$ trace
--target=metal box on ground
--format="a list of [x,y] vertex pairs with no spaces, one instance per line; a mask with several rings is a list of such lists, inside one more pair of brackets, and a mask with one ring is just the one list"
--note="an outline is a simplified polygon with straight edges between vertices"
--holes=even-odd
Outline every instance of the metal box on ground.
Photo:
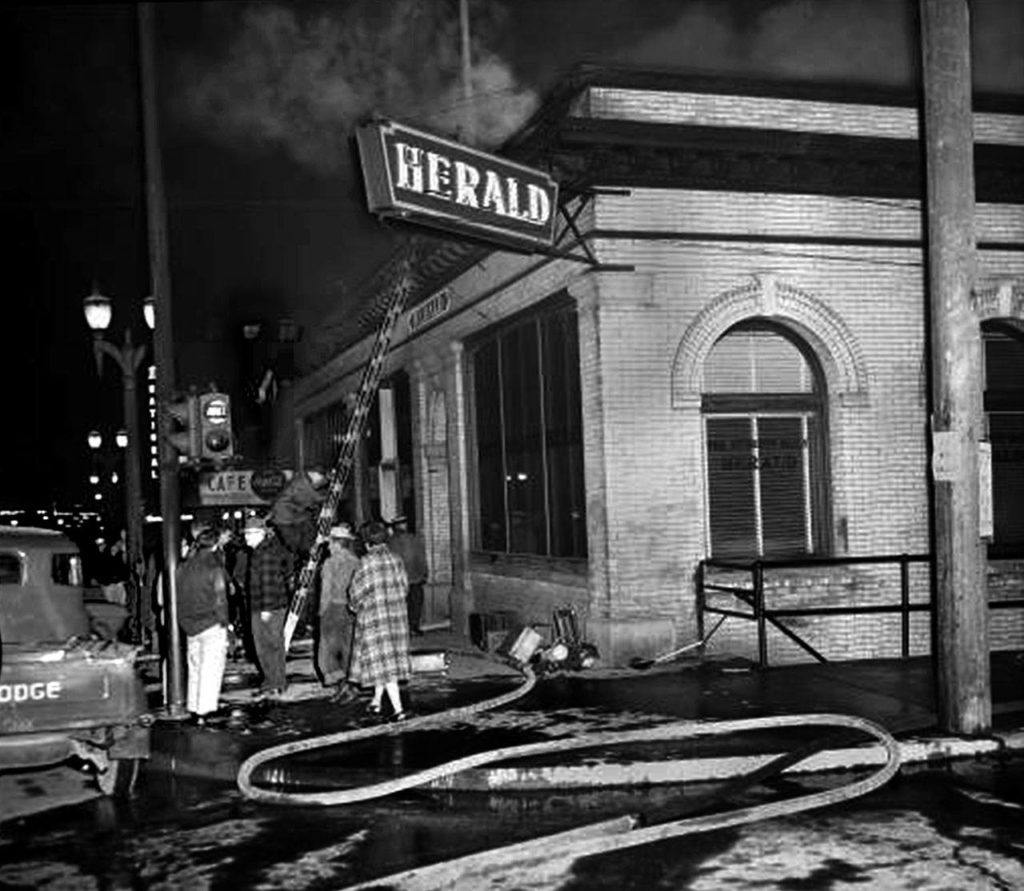
[[530,660],[542,641],[542,637],[533,627],[527,626],[520,631],[508,648],[508,656],[524,664]]
[[495,612],[478,612],[470,613],[469,620],[470,639],[474,645],[481,649],[492,652],[501,644],[507,634],[517,623],[516,613],[512,611],[497,611]]
[[411,669],[414,674],[447,673],[450,664],[448,653],[443,650],[428,650],[410,652]]

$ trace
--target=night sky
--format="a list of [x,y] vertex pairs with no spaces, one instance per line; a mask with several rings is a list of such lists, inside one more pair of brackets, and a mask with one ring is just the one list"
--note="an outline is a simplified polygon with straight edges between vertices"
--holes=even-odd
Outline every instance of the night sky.
[[[458,0],[334,0],[325,3],[157,3],[161,132],[167,196],[177,384],[203,386],[211,380],[235,393],[243,387],[241,324],[294,318],[306,338],[315,338],[317,322],[343,302],[390,252],[397,237],[367,214],[350,139],[354,125],[371,112],[460,137],[465,113],[461,81]],[[119,341],[127,324],[142,339],[141,300],[149,291],[139,105],[135,6],[122,4],[22,5],[0,10],[5,43],[0,121],[0,194],[6,282],[2,375],[5,397],[0,508],[84,502],[88,429],[112,434],[123,422],[119,374],[109,362],[98,378],[80,303],[94,284],[115,303],[111,338]],[[492,149],[517,128],[558,78],[579,62],[639,65],[703,74],[912,87],[918,79],[916,3],[908,0],[470,0],[476,142]],[[972,7],[975,88],[1024,95],[1024,4],[1019,0],[974,0]]]

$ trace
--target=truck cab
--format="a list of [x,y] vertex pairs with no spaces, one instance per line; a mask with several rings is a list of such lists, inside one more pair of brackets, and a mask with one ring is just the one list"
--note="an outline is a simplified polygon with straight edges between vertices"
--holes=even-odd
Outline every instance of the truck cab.
[[68,536],[53,530],[0,525],[0,771],[48,766],[68,761],[81,764],[94,775],[100,790],[107,794],[130,794],[142,759],[150,757],[150,721],[138,658],[140,648],[99,634],[88,610],[80,550]]

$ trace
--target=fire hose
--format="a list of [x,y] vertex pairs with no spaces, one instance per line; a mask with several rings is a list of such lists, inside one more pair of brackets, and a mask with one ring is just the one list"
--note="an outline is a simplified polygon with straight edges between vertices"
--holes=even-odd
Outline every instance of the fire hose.
[[[375,879],[351,889],[391,886],[414,889],[482,887],[489,874],[499,875],[500,870],[553,858],[566,860],[648,844],[679,836],[710,831],[828,806],[859,797],[880,788],[899,771],[900,744],[884,728],[863,718],[836,714],[801,714],[730,720],[673,722],[639,730],[597,733],[501,748],[471,755],[407,775],[366,786],[324,792],[298,793],[261,788],[253,783],[253,773],[267,762],[316,749],[452,723],[479,712],[499,708],[527,695],[537,680],[529,665],[518,665],[524,680],[516,689],[481,702],[407,720],[399,724],[359,728],[281,744],[253,754],[241,765],[236,782],[242,794],[253,800],[277,804],[339,806],[382,797],[430,783],[435,780],[490,763],[589,748],[641,743],[668,742],[754,731],[821,726],[859,732],[873,738],[885,750],[886,762],[867,777],[844,785],[790,799],[645,825],[639,815],[628,815]],[[779,756],[726,784],[716,797],[724,798],[789,768],[822,749],[822,744],[812,744]]]

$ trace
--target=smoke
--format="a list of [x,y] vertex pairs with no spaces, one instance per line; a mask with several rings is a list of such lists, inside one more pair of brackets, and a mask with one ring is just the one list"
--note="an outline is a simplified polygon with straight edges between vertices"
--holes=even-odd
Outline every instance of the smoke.
[[[911,88],[920,81],[918,0],[731,0],[694,0],[669,24],[614,53],[618,59],[632,63],[744,78],[784,79]],[[975,90],[988,92],[1021,93],[1024,87],[1024,4],[1019,0],[974,0],[970,3],[972,34],[972,66]]]
[[[472,58],[472,100],[463,99],[458,4],[455,0],[351,0],[347,3],[278,5],[274,3],[211,5],[230,25],[217,55],[189,53],[177,65],[178,114],[193,128],[237,150],[284,151],[305,168],[329,174],[350,163],[348,139],[356,123],[375,112],[489,148],[499,144],[522,124],[539,101],[534,90],[520,82],[496,46],[515,47],[534,61],[539,82],[597,50],[597,59],[746,78],[789,79],[911,87],[919,81],[917,0],[683,0],[653,4],[628,12],[617,2],[549,2],[544,7],[517,7],[518,0],[474,0],[471,4]],[[999,92],[1024,92],[1024,4],[1019,0],[971,0],[975,88]],[[580,59],[565,57],[565,43],[551,37],[568,28]],[[527,35],[515,26],[528,19],[537,31]]]
[[914,4],[886,0],[792,0],[771,5],[763,3],[759,13],[738,24],[735,16],[724,17],[721,2],[696,2],[670,26],[628,48],[626,55],[650,64],[745,78],[826,80],[908,85],[912,79],[915,62],[910,32]]
[[318,173],[330,174],[349,163],[348,138],[354,126],[373,112],[449,134],[471,135],[476,145],[495,146],[517,129],[537,105],[537,95],[517,83],[508,65],[487,47],[488,31],[497,21],[494,15],[483,15],[472,23],[472,101],[463,98],[458,7],[452,4],[397,0],[384,4],[365,1],[304,15],[300,9],[269,4],[241,6],[228,49],[214,59],[193,54],[181,58],[176,71],[177,114],[192,126],[234,148],[281,149],[301,165]]

